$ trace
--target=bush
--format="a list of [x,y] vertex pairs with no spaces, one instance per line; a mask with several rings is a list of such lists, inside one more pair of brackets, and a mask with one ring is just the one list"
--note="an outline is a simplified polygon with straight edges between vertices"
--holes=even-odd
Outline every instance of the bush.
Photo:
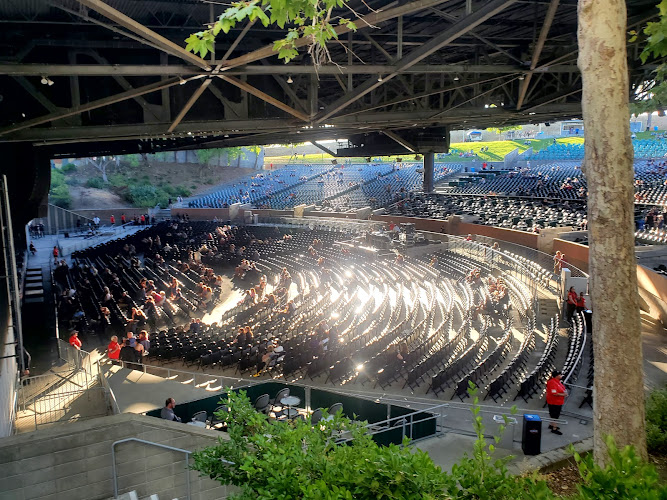
[[62,172],[64,172],[66,174],[76,172],[77,168],[78,167],[74,164],[72,163],[68,163],[62,166]]
[[205,184],[210,185],[214,184],[214,180],[209,178],[204,181]]
[[53,169],[51,171],[51,186],[52,190],[54,188],[65,184],[65,177],[63,173],[59,170]]
[[109,179],[109,183],[112,187],[117,188],[118,188],[130,185],[130,181],[123,174],[116,173],[108,177]]
[[[174,187],[176,196],[188,197],[191,195],[191,191],[185,186],[179,186],[181,185]],[[192,188],[195,189],[197,188]]]
[[69,190],[68,186],[65,184],[63,184],[51,189],[50,196],[50,201],[55,205],[62,208],[69,209],[71,206],[72,199]]
[[[230,416],[220,416],[228,421],[229,441],[224,441],[194,454],[194,468],[204,474],[225,484],[235,484],[243,490],[236,498],[246,500],[272,500],[277,498],[306,499],[433,499],[446,499],[445,486],[451,480],[431,460],[425,452],[395,445],[381,447],[367,434],[361,423],[353,422],[339,414],[332,419],[312,427],[309,421],[269,421],[264,414],[255,411],[244,390],[237,393],[229,391],[226,403],[231,410]],[[339,432],[348,432],[355,438],[346,445],[335,444]],[[229,461],[232,465],[226,465],[221,459]]]
[[652,391],[646,402],[646,414],[647,446],[649,451],[657,453],[667,453],[667,387],[665,388]]
[[70,176],[65,179],[65,183],[70,186],[77,186],[81,184],[81,180],[79,177],[75,176]]
[[93,188],[102,189],[105,187],[105,183],[103,179],[100,177],[91,177],[93,178],[89,178],[86,182],[86,187]]
[[661,484],[655,467],[644,462],[636,455],[633,447],[627,446],[620,450],[617,447],[612,436],[607,436],[606,441],[609,457],[609,464],[603,468],[593,462],[592,454],[582,457],[571,448],[578,466],[583,481],[578,487],[578,495],[573,496],[573,500],[619,500],[623,499],[642,500],[655,500],[667,498],[667,485]]

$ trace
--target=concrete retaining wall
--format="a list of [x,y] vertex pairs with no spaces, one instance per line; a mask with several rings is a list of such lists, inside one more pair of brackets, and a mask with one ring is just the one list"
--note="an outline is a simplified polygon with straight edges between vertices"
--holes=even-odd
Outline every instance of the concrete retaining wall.
[[[114,441],[134,437],[183,449],[194,450],[215,444],[218,437],[224,437],[223,433],[139,415],[122,414],[59,426],[39,431],[11,436],[0,441],[0,500],[88,500],[107,499],[113,496],[111,445]],[[136,442],[122,443],[115,448],[120,493],[136,490],[141,499],[155,493],[164,499],[186,498],[186,474],[184,454]],[[192,500],[226,499],[232,488],[206,478],[199,478],[197,471],[190,471]]]

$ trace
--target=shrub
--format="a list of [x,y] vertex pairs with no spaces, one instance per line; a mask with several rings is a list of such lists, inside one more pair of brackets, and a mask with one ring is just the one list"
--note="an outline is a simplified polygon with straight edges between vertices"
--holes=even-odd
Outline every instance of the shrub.
[[654,466],[643,462],[636,454],[633,447],[627,446],[619,450],[612,437],[608,435],[606,442],[609,458],[609,464],[603,468],[594,463],[592,454],[582,457],[574,451],[574,455],[583,481],[578,487],[579,494],[572,500],[619,500],[623,499],[642,500],[655,500],[667,498],[667,485],[661,484],[658,474]]
[[93,188],[102,189],[105,187],[105,183],[103,179],[100,177],[91,177],[93,178],[89,178],[86,182],[86,187]]
[[154,207],[157,202],[157,190],[155,186],[143,184],[145,185],[139,185],[131,186],[128,191],[128,199],[135,207]]
[[[468,391],[472,398],[473,427],[477,436],[473,448],[472,455],[465,454],[452,468],[451,475],[453,480],[449,484],[447,492],[451,498],[466,500],[517,500],[550,499],[555,498],[548,488],[546,481],[538,480],[536,476],[513,476],[509,474],[506,465],[514,457],[510,456],[494,460],[495,444],[487,444],[484,434],[485,427],[482,422],[481,410],[475,385],[471,382]],[[508,420],[505,416],[505,425],[500,427],[500,434],[504,432]],[[494,439],[497,444],[502,436],[496,436]],[[516,414],[516,407],[512,407],[511,413]]]
[[214,184],[214,180],[209,178],[204,181],[205,184],[210,185]]
[[196,190],[197,189],[197,185],[193,185],[195,184],[191,185],[190,187],[192,190]]
[[123,174],[117,173],[110,176],[109,177],[109,183],[112,187],[117,188],[128,186],[129,182],[130,183],[127,177],[126,178]]
[[659,453],[667,453],[667,388],[653,390],[646,401],[646,417],[647,439],[647,446],[649,451]]
[[76,172],[77,168],[78,167],[74,164],[72,163],[68,163],[62,166],[62,172],[64,172],[66,174],[73,173],[71,172]]
[[52,169],[51,172],[51,187],[52,189],[59,186],[64,185],[65,181],[65,177],[64,175],[60,170]]
[[[179,185],[179,186],[174,187],[176,196],[189,197],[191,194],[191,190],[186,187],[188,186],[183,186]],[[195,189],[197,188],[192,188]]]
[[70,208],[72,200],[69,190],[68,186],[65,184],[63,184],[51,189],[50,196],[50,202],[59,207],[67,209]]
[[75,176],[70,176],[65,179],[65,183],[68,185],[73,186],[77,186],[81,184],[81,180],[79,177]]
[[[269,421],[265,415],[255,411],[244,391],[237,393],[229,392],[226,403],[231,411],[230,416],[220,416],[228,421],[229,441],[224,441],[194,454],[194,468],[204,474],[225,484],[235,484],[243,490],[236,498],[247,500],[270,500],[278,498],[315,499],[446,499],[445,486],[451,480],[431,460],[425,452],[395,445],[381,447],[366,433],[362,423],[351,421],[340,414],[312,428],[310,421]],[[336,445],[336,437],[342,432],[348,432],[355,438],[346,445]],[[226,464],[221,459],[231,462]]]

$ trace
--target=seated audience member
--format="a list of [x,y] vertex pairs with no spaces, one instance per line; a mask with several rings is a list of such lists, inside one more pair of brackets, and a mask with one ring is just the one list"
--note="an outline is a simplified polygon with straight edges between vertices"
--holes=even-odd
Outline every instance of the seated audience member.
[[134,363],[136,363],[136,352],[134,348],[130,344],[128,339],[123,339],[122,346],[119,353],[119,360],[130,364],[126,367],[132,368]]
[[161,411],[161,418],[167,420],[172,421],[181,422],[181,418],[176,415],[174,411],[176,404],[175,400],[172,398],[168,398],[165,403],[165,407]]
[[139,335],[139,342],[143,347],[143,356],[147,356],[150,349],[150,342],[148,333],[146,330],[142,330]]
[[134,347],[136,344],[136,339],[133,332],[127,332],[127,334],[126,336],[128,345],[129,345],[134,348]]
[[287,317],[287,316],[291,316],[295,311],[296,310],[296,306],[294,304],[293,300],[289,300],[285,307],[285,308],[280,311],[280,314]]

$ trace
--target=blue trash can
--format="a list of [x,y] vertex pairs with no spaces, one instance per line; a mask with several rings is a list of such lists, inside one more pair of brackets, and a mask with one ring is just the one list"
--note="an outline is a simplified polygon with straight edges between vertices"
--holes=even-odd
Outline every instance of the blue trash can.
[[539,415],[531,414],[523,414],[523,421],[522,444],[522,449],[525,455],[538,455],[541,451],[541,433],[542,423]]

